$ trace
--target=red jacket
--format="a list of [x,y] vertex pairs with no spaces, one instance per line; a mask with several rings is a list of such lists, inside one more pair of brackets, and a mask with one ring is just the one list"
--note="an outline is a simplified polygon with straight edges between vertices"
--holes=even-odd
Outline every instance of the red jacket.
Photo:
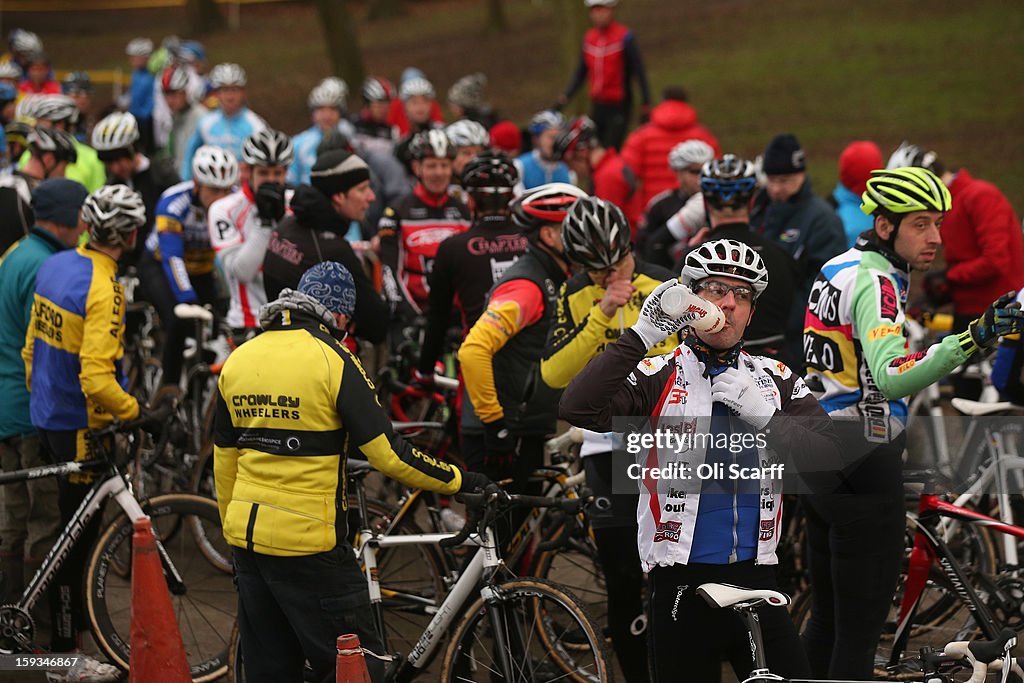
[[1021,224],[1006,197],[991,183],[973,178],[965,169],[960,169],[949,187],[952,195],[952,210],[946,214],[941,231],[947,270],[947,278],[951,285],[955,314],[980,315],[995,299],[1011,290],[1017,290],[1024,286],[1024,242],[1021,231]]
[[[403,137],[411,131],[411,125],[408,119],[403,102],[398,97],[391,100],[387,123],[393,127],[397,126],[399,130],[399,137]],[[439,103],[434,99],[431,105],[430,119],[435,122],[444,124],[444,118]]]
[[62,94],[61,85],[56,81],[51,79],[44,81],[38,88],[32,81],[25,79],[19,84],[18,88],[19,92],[29,95],[44,94]]
[[593,196],[609,201],[621,208],[630,223],[632,236],[634,242],[640,215],[633,200],[636,184],[635,175],[614,148],[607,150],[592,170]]
[[696,110],[687,103],[673,100],[666,100],[652,110],[650,123],[643,125],[628,136],[622,150],[622,157],[634,171],[640,184],[635,199],[642,210],[654,196],[665,190],[677,188],[678,184],[675,174],[668,166],[668,154],[675,145],[690,139],[698,139],[707,143],[713,148],[716,156],[721,154],[719,144],[714,135],[699,123]]
[[627,99],[626,86],[626,42],[630,35],[629,28],[614,21],[604,28],[591,28],[586,32],[583,42],[583,57],[590,75],[590,98],[592,102],[609,103],[619,103]]

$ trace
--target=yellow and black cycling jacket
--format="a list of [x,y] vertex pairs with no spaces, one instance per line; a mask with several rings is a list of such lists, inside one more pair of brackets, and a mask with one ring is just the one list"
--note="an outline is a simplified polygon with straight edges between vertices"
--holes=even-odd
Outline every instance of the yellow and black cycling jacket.
[[422,452],[396,436],[358,359],[317,320],[307,314],[286,310],[259,336],[240,346],[227,360],[220,375],[215,427],[215,472],[217,493],[224,534],[229,544],[272,556],[297,556],[329,551],[346,538],[345,466],[348,454],[360,455],[381,472],[408,485],[451,494],[460,490],[461,471]]
[[105,426],[114,418],[129,420],[138,416],[138,401],[125,391],[126,382],[122,369],[125,300],[123,288],[117,280],[117,263],[113,258],[86,245],[57,254],[46,260],[38,271],[30,321],[22,354],[26,367],[26,380],[30,393],[30,413],[33,425],[40,430],[79,431],[77,460],[87,457],[84,431]]
[[[562,389],[599,353],[637,322],[644,301],[653,289],[674,276],[672,272],[660,266],[637,259],[631,283],[635,290],[629,301],[610,317],[604,314],[599,305],[605,294],[605,288],[594,284],[587,272],[578,273],[563,284],[559,293],[555,322],[549,333],[540,367],[542,379],[551,388]],[[672,335],[649,350],[649,357],[670,352],[681,341],[677,335]]]

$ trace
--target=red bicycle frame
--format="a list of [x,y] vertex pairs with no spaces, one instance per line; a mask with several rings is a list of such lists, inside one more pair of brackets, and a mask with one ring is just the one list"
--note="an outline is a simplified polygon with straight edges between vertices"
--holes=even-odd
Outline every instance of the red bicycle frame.
[[893,648],[889,664],[895,665],[904,652],[910,633],[912,623],[929,577],[931,565],[934,561],[943,572],[953,590],[968,609],[981,629],[985,638],[994,639],[998,637],[1002,627],[995,619],[990,610],[980,598],[940,534],[937,524],[941,518],[954,519],[1024,539],[1024,528],[1007,524],[992,517],[945,502],[933,494],[921,494],[914,543],[910,558]]

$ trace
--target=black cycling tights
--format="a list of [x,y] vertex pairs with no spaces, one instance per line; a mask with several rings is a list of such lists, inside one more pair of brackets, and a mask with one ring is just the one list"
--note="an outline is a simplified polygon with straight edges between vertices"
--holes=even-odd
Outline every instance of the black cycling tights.
[[813,604],[811,617],[801,637],[815,676],[825,678],[870,680],[873,674],[874,656],[898,581],[904,545],[905,514],[902,490],[896,490],[892,495],[854,494],[807,497],[806,516]]
[[[740,617],[732,609],[712,608],[695,591],[702,583],[721,582],[749,588],[778,590],[774,565],[755,565],[752,560],[729,565],[711,565],[703,564],[658,566],[649,571],[649,649],[652,674],[654,683],[720,683],[723,659],[729,660],[741,681],[751,672],[752,662],[747,631]],[[807,678],[810,671],[795,628],[785,607],[765,607],[758,610],[765,652],[772,673],[792,678]]]

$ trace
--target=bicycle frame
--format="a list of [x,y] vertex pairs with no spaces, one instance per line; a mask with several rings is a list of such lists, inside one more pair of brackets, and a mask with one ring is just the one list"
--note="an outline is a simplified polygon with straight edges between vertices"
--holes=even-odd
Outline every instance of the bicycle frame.
[[[482,549],[477,552],[451,588],[416,644],[403,662],[395,680],[401,682],[412,680],[428,662],[446,633],[464,606],[472,600],[475,587],[480,587],[480,594],[487,598],[488,585],[479,585],[486,571],[493,575],[502,564],[492,529],[487,527],[476,540],[467,541],[464,545],[478,546]],[[437,544],[443,540],[455,537],[456,533],[444,533],[409,535],[374,535],[371,529],[363,529],[362,542],[356,552],[364,564],[376,625],[383,641],[388,642],[383,620],[382,599],[376,560],[376,549],[406,545]]]
[[[123,476],[107,463],[100,460],[73,462],[0,473],[0,485],[41,478],[108,469],[109,476],[95,482],[63,530],[15,605],[28,613],[32,610],[45,590],[50,584],[71,550],[79,540],[84,529],[94,516],[103,509],[103,505],[107,499],[114,498],[132,522],[145,517],[145,513]],[[165,567],[172,571],[172,580],[180,584],[181,579],[170,563],[165,551],[158,538],[157,546]],[[22,643],[23,647],[29,648],[29,643]]]
[[896,665],[905,649],[910,635],[910,628],[929,576],[930,568],[933,562],[937,563],[961,601],[967,608],[987,639],[998,638],[1001,627],[980,597],[939,532],[940,519],[951,519],[984,527],[1010,536],[1024,538],[1024,528],[1007,524],[994,518],[943,501],[933,494],[921,494],[914,543],[910,558],[906,582],[889,665]]

